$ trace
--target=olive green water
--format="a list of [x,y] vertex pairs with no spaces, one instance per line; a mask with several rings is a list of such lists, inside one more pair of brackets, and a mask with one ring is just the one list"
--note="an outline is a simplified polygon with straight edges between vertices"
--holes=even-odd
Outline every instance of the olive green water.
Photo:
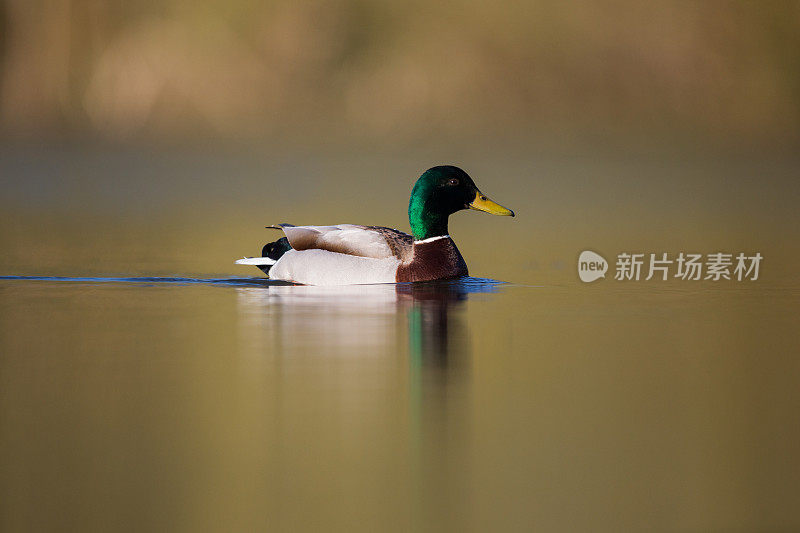
[[[18,149],[3,152],[0,276],[63,276],[71,279],[0,279],[0,524],[3,530],[340,531],[472,530],[477,531],[717,531],[790,530],[800,529],[800,422],[800,340],[796,161],[784,158],[579,154],[498,156],[454,154],[486,194],[519,213],[515,219],[460,212],[449,227],[476,278],[455,283],[338,288],[274,285],[259,280],[257,269],[232,266],[233,258],[258,252],[271,223],[379,223],[405,228],[404,209],[415,175],[441,159],[412,156],[331,157],[164,154]],[[614,281],[613,276],[585,285],[576,276],[577,255],[588,248],[613,261],[618,252],[759,252],[765,257],[757,281]]]

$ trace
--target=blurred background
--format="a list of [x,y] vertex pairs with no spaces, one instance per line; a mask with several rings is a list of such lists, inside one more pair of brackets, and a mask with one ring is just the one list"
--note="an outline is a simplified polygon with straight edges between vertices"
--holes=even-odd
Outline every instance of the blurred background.
[[[483,274],[530,281],[556,274],[586,245],[613,255],[625,247],[650,246],[655,253],[685,247],[764,246],[770,243],[742,242],[746,235],[787,232],[798,197],[797,151],[800,128],[800,6],[795,2],[506,2],[499,5],[468,1],[439,3],[344,0],[317,2],[192,2],[177,0],[128,3],[82,0],[3,0],[0,4],[0,219],[1,273],[121,273],[230,272],[232,257],[256,254],[267,236],[261,226],[282,221],[303,224],[362,222],[407,228],[406,203],[412,182],[429,166],[453,162],[469,171],[486,193],[519,212],[516,224],[461,214],[453,224],[461,245]],[[499,230],[518,242],[498,272],[491,273],[476,251]]]
[[0,125],[7,139],[68,139],[157,141],[270,139],[282,142],[347,140],[426,141],[444,136],[452,139],[581,138],[587,135],[656,135],[719,142],[785,146],[797,142],[800,107],[800,6],[791,1],[747,2],[725,1],[695,2],[505,2],[500,5],[466,1],[441,3],[344,0],[309,2],[232,0],[197,3],[181,0],[130,3],[95,0],[3,0],[0,10],[2,69]]

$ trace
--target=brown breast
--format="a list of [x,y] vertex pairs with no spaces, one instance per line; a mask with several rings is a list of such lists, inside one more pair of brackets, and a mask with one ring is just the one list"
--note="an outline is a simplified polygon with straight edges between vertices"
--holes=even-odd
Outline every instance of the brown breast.
[[411,282],[444,279],[468,275],[467,265],[452,239],[447,237],[427,242],[415,242],[410,260],[403,262],[398,268],[396,278],[397,282]]

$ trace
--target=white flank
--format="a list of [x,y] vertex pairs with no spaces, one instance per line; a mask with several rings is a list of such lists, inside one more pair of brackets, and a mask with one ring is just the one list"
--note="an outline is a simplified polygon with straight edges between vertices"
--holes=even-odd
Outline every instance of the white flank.
[[246,265],[263,266],[274,265],[277,260],[266,257],[250,257],[248,258],[243,258],[235,261],[235,264]]
[[416,240],[415,239],[414,244],[423,244],[431,242],[442,239],[450,238],[450,236],[448,235],[444,235],[442,236],[436,236],[421,240]]
[[269,275],[271,279],[290,281],[310,285],[352,285],[386,283],[396,283],[396,274],[400,261],[394,257],[379,259],[375,258],[354,256],[316,249],[308,250],[289,250],[280,258],[270,270]]

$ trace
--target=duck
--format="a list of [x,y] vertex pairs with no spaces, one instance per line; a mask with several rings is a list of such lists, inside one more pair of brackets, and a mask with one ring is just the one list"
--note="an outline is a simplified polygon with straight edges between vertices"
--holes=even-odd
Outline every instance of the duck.
[[448,232],[449,216],[459,211],[470,209],[501,216],[516,216],[513,211],[491,200],[480,191],[470,176],[461,168],[449,165],[431,167],[421,175],[414,184],[409,201],[408,212],[411,234],[387,227],[349,224],[325,226],[298,226],[285,223],[269,226],[285,233],[282,238],[264,245],[261,257],[250,257],[237,260],[236,264],[256,266],[268,275],[269,279],[307,285],[349,285],[418,282],[457,278],[469,275],[467,264]]

